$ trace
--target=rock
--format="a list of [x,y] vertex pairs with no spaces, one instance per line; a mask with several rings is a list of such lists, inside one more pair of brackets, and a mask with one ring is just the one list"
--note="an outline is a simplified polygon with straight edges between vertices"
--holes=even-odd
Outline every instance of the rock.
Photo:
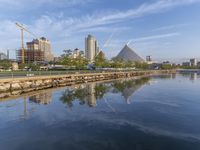
[[0,92],[5,92],[10,91],[10,84],[6,83],[1,85],[0,86]]
[[11,91],[20,90],[22,89],[22,86],[21,88],[20,83],[11,83]]
[[8,93],[0,93],[0,98],[5,98],[10,96],[12,94]]
[[20,83],[20,85],[22,88],[23,89],[27,89],[31,87],[32,83],[33,82],[23,82],[25,83]]
[[46,85],[52,84],[50,83],[53,81],[49,80],[44,80],[43,84],[44,83]]
[[12,91],[11,94],[14,95],[19,95],[23,92],[21,91],[17,90],[19,91]]
[[44,85],[43,84],[42,80],[37,80],[35,83],[36,87],[40,87]]

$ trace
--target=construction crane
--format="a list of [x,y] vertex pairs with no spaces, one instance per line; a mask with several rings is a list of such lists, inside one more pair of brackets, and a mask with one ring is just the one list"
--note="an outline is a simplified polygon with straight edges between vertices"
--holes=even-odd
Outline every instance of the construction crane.
[[22,27],[24,26],[18,23],[15,23],[17,27],[21,30],[21,42],[22,56],[22,64],[26,63],[25,62],[24,53],[25,53],[24,44],[24,31],[25,31],[33,36],[37,38],[36,35],[35,36],[32,32],[28,31],[25,27]]

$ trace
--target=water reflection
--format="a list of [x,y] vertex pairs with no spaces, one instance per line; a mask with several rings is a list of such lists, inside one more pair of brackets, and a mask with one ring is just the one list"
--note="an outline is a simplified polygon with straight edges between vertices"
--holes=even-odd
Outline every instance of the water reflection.
[[95,107],[96,106],[96,102],[98,99],[102,99],[105,93],[108,92],[109,86],[105,84],[101,83],[88,83],[90,84],[81,85],[74,87],[76,88],[71,89],[67,89],[63,92],[61,98],[60,96],[60,100],[64,103],[67,104],[68,107],[72,107],[73,105],[73,101],[78,100],[79,100],[79,104],[82,105],[86,104],[91,107]]
[[190,80],[193,81],[197,80],[197,73],[191,73],[190,76]]
[[40,93],[29,97],[29,101],[32,102],[39,104],[43,104],[44,105],[50,104],[50,103],[52,100],[52,92],[54,91],[47,91],[49,92],[42,91],[44,92],[40,92]]
[[199,77],[200,79],[200,72],[186,72],[182,73],[179,73],[179,75],[188,79],[193,82],[194,81],[198,79]]
[[61,101],[66,104],[69,108],[73,107],[73,103],[75,100],[79,100],[79,104],[82,105],[86,104],[90,107],[95,107],[97,104],[97,100],[99,100],[103,99],[104,95],[109,92],[116,93],[121,93],[125,100],[127,104],[130,104],[130,97],[139,89],[145,84],[149,82],[150,78],[143,78],[139,80],[125,80],[112,82],[102,83],[91,83],[83,85],[76,86],[75,88],[67,89],[63,92],[61,97],[60,98]]
[[111,85],[115,88],[113,90],[114,93],[118,92],[122,93],[122,95],[124,98],[127,104],[130,104],[131,103],[130,98],[133,94],[134,93],[138,90],[144,85],[149,82],[150,78],[143,78],[139,80],[126,80],[119,82],[115,82]]
[[[73,149],[77,150],[82,149],[124,149],[128,150],[137,149],[143,150],[145,149],[154,150],[158,149],[167,150],[200,150],[200,121],[199,116],[200,110],[199,91],[200,85],[199,74],[194,82],[190,81],[191,74],[184,76],[178,74],[177,76],[173,75],[159,76],[137,80],[128,79],[93,83],[78,85],[56,89],[51,89],[23,95],[19,98],[14,98],[0,103],[0,149],[4,150],[24,150],[29,149],[34,150],[53,149]],[[27,119],[20,119],[23,112]],[[74,110],[69,112],[66,106]]]

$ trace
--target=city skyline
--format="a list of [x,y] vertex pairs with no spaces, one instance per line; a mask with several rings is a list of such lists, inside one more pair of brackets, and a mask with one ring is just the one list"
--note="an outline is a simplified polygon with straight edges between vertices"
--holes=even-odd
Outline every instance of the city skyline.
[[[24,0],[0,0],[0,18],[1,22],[0,29],[0,50],[13,49],[20,48],[20,32],[16,29],[15,22],[20,22],[39,37],[44,36],[48,38],[52,42],[53,52],[56,56],[60,55],[65,48],[79,48],[84,51],[84,38],[89,34],[94,35],[99,42],[100,47],[109,59],[110,58],[116,56],[125,44],[129,42],[129,46],[135,50],[140,55],[144,58],[148,55],[151,55],[153,59],[178,59],[200,57],[200,45],[198,44],[200,35],[200,30],[198,30],[200,16],[198,15],[200,12],[200,0],[149,0],[135,1],[127,0],[125,5],[123,0],[113,1],[88,0],[84,1],[78,0],[60,0],[58,3],[51,0],[41,0],[32,4],[33,0],[26,1]],[[30,41],[33,37],[25,34],[25,41]]]

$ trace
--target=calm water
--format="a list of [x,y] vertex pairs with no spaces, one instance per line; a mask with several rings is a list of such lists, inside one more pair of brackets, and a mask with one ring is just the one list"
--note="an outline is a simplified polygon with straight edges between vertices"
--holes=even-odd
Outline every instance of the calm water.
[[18,98],[9,100],[0,100],[0,150],[60,150],[65,149],[74,150],[112,150],[110,149],[119,150],[194,150],[200,150],[200,75],[194,74],[185,74],[180,75],[169,75],[146,78],[139,80],[124,80],[108,82],[91,83],[77,86],[58,89],[42,91]]

